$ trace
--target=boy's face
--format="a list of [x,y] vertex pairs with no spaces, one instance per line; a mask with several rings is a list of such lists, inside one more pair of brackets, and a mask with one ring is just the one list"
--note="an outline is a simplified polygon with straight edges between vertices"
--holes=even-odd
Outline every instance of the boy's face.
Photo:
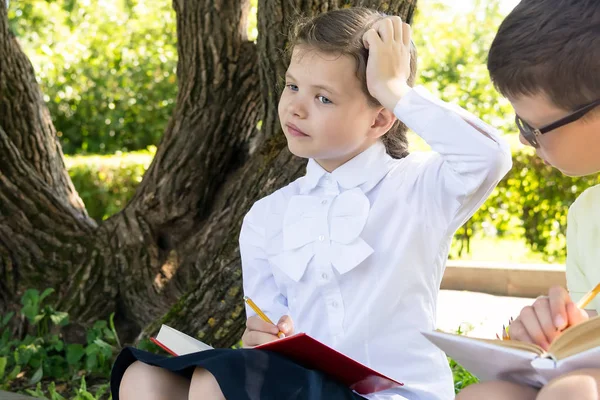
[[[582,176],[592,174],[600,171],[600,110],[597,108],[586,114],[583,118],[546,133],[538,137],[539,147],[536,151],[541,158],[568,176]],[[513,98],[509,97],[517,115],[524,121],[534,128],[540,128],[548,125],[570,114],[570,112],[556,106],[545,95],[529,95]],[[523,144],[530,145],[521,134],[520,140]]]
[[[296,46],[293,51],[291,61],[286,74],[286,86],[280,98],[278,110],[281,125],[292,153],[302,158],[314,158],[325,170],[332,171],[366,149],[388,130],[393,122],[393,115],[384,109],[371,106],[361,87],[361,83],[356,76],[356,61],[348,56],[327,54],[301,46]],[[387,129],[381,119],[392,119]]]

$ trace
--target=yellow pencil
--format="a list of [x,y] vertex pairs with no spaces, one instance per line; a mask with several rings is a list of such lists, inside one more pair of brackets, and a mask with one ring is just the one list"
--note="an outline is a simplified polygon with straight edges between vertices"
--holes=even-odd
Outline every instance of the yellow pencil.
[[600,292],[600,283],[599,283],[589,292],[577,303],[577,307],[581,309],[585,308]]
[[[248,296],[244,296],[244,300],[256,313],[262,320],[268,323],[275,325],[268,317]],[[284,338],[285,336],[284,332],[279,331],[277,335],[280,338]]]

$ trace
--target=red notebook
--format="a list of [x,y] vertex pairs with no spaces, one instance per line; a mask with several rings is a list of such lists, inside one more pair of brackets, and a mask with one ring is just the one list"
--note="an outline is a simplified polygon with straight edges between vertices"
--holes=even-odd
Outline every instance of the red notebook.
[[[356,361],[303,333],[295,335],[258,346],[255,348],[276,352],[283,355],[308,368],[318,370],[345,384],[351,389],[360,394],[368,394],[405,385],[402,383],[394,380]],[[152,341],[174,356],[212,349],[206,344],[165,325],[163,325],[156,338],[151,338]]]

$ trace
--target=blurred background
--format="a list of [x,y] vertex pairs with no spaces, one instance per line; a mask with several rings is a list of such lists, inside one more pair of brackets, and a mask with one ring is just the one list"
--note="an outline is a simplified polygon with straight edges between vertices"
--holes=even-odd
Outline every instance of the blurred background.
[[[34,0],[24,1],[10,0],[9,19],[12,28],[33,64],[60,139],[70,174],[91,216],[99,221],[121,210],[135,190],[151,160],[175,105],[177,57],[175,15],[170,1],[130,0]],[[598,176],[576,179],[568,178],[546,166],[518,143],[512,108],[495,90],[489,79],[486,66],[487,50],[502,19],[519,2],[515,0],[419,0],[413,28],[419,55],[419,83],[448,101],[457,103],[503,132],[511,142],[515,166],[480,211],[457,233],[451,255],[453,259],[526,263],[563,263],[565,258],[566,213],[570,204],[585,188],[600,182]],[[258,34],[256,24],[256,0],[252,0],[252,10],[248,24],[248,35],[253,41]],[[412,150],[423,150],[427,147],[418,137],[411,135]]]

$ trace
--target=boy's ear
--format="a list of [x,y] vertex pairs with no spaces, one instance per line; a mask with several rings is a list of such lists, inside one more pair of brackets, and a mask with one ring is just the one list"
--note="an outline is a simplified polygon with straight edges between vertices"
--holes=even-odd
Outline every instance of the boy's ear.
[[381,107],[378,112],[374,121],[371,126],[371,131],[370,135],[374,138],[378,138],[386,134],[397,120],[397,119],[393,112],[389,110],[384,107]]

